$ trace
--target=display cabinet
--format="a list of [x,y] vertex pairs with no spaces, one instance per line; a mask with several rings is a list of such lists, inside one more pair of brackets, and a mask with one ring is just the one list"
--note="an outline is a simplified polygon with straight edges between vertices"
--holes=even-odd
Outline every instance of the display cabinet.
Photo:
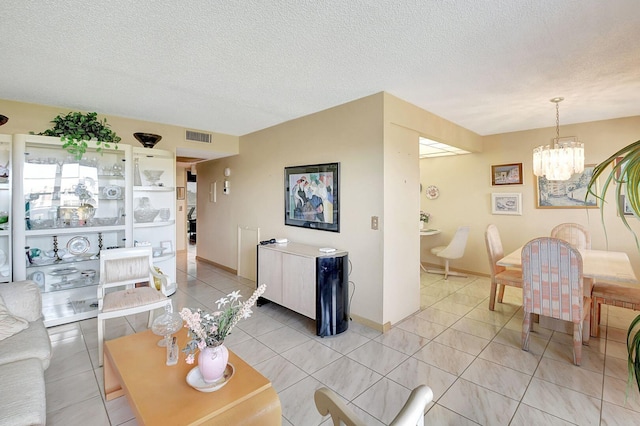
[[133,231],[134,245],[147,245],[153,248],[154,266],[169,277],[168,296],[176,292],[176,255],[175,251],[176,243],[175,208],[176,204],[175,181],[175,156],[173,152],[155,149],[134,147],[132,151],[133,201]]
[[11,266],[12,260],[11,215],[9,214],[11,211],[11,158],[12,136],[8,135],[0,135],[0,283],[3,283],[12,281]]
[[58,138],[30,135],[13,135],[13,204],[12,227],[14,252],[13,267],[13,280],[32,279],[41,287],[45,325],[50,326],[93,317],[97,315],[97,284],[99,280],[99,253],[102,249],[132,246],[131,209],[132,196],[131,173],[131,146],[121,144],[118,150],[110,149],[101,153],[89,148],[80,161],[67,152]]

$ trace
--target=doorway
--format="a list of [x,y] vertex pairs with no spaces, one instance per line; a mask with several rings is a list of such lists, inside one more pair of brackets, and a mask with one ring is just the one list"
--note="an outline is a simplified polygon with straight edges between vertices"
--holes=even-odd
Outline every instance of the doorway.
[[188,170],[187,171],[187,185],[186,189],[187,193],[186,195],[187,201],[187,240],[189,246],[196,245],[197,232],[196,234],[197,226],[197,175]]

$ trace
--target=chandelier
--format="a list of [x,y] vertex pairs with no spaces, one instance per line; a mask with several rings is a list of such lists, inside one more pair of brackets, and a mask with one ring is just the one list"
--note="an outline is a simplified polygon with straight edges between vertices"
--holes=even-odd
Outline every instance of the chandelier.
[[556,104],[556,135],[553,146],[549,145],[543,145],[538,147],[533,150],[533,166],[534,174],[539,177],[545,176],[547,180],[569,180],[573,174],[584,172],[584,144],[576,140],[572,140],[560,141],[559,130],[559,102],[563,101],[564,97],[557,97],[549,100]]

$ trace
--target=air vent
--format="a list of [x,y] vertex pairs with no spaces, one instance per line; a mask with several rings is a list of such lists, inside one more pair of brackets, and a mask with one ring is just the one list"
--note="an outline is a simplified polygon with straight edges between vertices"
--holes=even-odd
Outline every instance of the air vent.
[[208,133],[199,132],[188,130],[186,130],[186,141],[200,142],[205,143],[212,143],[212,134]]

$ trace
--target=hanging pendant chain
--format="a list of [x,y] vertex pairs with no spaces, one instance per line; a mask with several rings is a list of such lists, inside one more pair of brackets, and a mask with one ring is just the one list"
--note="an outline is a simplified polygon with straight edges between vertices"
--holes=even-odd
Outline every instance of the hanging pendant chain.
[[556,102],[556,143],[560,142],[559,141],[559,102]]

